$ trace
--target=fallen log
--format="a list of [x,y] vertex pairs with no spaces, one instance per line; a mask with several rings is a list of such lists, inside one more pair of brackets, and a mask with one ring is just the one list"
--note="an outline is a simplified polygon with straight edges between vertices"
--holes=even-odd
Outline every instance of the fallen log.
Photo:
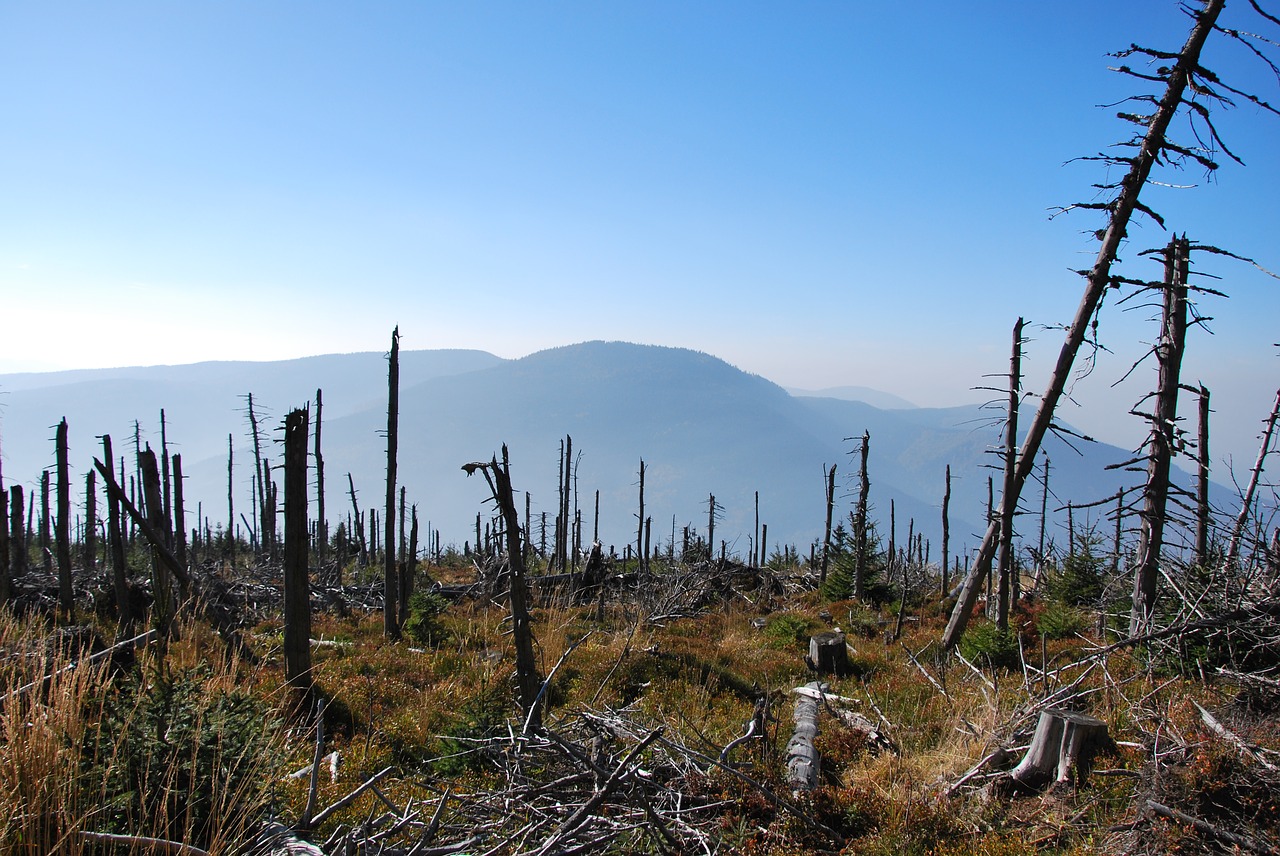
[[786,747],[787,780],[793,791],[808,791],[817,787],[820,767],[820,756],[813,743],[818,733],[818,718],[820,711],[820,698],[826,687],[817,682],[812,682],[802,688],[798,688],[793,717],[794,729]]

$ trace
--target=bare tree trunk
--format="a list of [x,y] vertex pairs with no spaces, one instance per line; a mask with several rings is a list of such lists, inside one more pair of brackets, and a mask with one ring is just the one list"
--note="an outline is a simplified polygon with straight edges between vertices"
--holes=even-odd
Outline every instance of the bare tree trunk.
[[284,574],[284,652],[286,681],[295,693],[298,710],[305,710],[304,702],[313,684],[310,646],[311,622],[308,559],[308,479],[307,475],[308,413],[305,409],[294,409],[285,418]]
[[26,534],[23,524],[24,506],[24,492],[21,484],[14,484],[9,488],[10,502],[9,514],[10,534],[9,544],[10,548],[10,569],[12,577],[16,578],[26,574],[28,570],[28,552]]
[[868,469],[869,457],[869,430],[864,430],[860,452],[859,493],[854,520],[855,556],[855,566],[853,596],[861,601],[865,594],[868,561],[869,557],[868,531],[869,473]]
[[72,577],[70,543],[70,482],[68,458],[68,426],[64,417],[58,425],[56,435],[57,497],[56,545],[59,582],[59,608],[64,618],[70,620],[73,614],[74,604],[72,588]]
[[167,445],[167,426],[165,412],[163,407],[160,411],[161,437],[161,456],[162,494],[164,516],[166,521],[166,531],[169,539],[167,546],[172,550],[174,546],[173,518],[171,512],[172,508],[170,460]]
[[[95,574],[97,570],[97,507],[96,471],[90,469],[86,474],[86,519],[85,536],[83,542],[83,563],[87,574]],[[0,562],[7,562],[7,557],[0,549]],[[0,489],[0,499],[4,492]]]
[[398,363],[399,335],[397,326],[393,331],[389,360],[388,395],[386,498],[384,524],[384,632],[389,639],[397,640],[400,636],[400,620],[397,601],[398,583],[396,564],[395,517],[398,414]]
[[1043,569],[1045,562],[1045,538],[1047,519],[1047,500],[1049,493],[1049,482],[1051,466],[1047,452],[1044,456],[1043,465],[1042,503],[1041,508],[1038,550],[1038,566],[1037,580],[1039,576],[1039,570]]
[[1166,250],[1161,338],[1155,350],[1159,365],[1159,379],[1151,430],[1147,485],[1144,491],[1144,506],[1129,631],[1132,637],[1143,633],[1151,619],[1156,603],[1158,572],[1165,527],[1170,468],[1176,439],[1177,405],[1187,322],[1187,285],[1189,273],[1189,243],[1185,237],[1172,239]]
[[[1019,317],[1014,326],[1010,363],[1009,386],[1004,449],[1004,478],[1002,492],[1007,495],[1016,489],[1014,482],[1019,408],[1021,389],[1021,361],[1024,319]],[[1002,630],[1008,629],[1013,552],[1012,548],[1014,506],[1001,499],[1001,528],[998,567],[999,576],[997,626]]]
[[400,565],[401,583],[400,599],[401,607],[401,627],[409,615],[409,603],[414,591],[417,562],[419,531],[419,523],[415,504],[411,510],[411,521],[408,547],[404,558]]
[[1122,553],[1122,544],[1124,509],[1124,498],[1127,491],[1122,486],[1117,493],[1117,501],[1113,548],[1112,573],[1118,575]]
[[716,502],[714,494],[709,494],[708,529],[708,560],[714,560],[714,532],[716,516]]
[[639,468],[639,506],[637,518],[636,553],[639,558],[638,567],[638,573],[644,573],[646,561],[642,550],[645,515],[644,498],[645,472],[645,463],[641,457]]
[[539,698],[542,679],[537,668],[528,602],[527,572],[522,559],[519,524],[511,486],[508,452],[505,443],[502,448],[502,461],[500,465],[495,455],[489,463],[470,463],[461,467],[469,476],[478,469],[483,473],[505,524],[510,604],[516,660],[517,699],[525,718],[526,726],[536,730],[541,728],[542,718]]
[[9,543],[10,539],[9,495],[3,484],[4,479],[0,478],[0,607],[8,603],[12,595],[12,566]]
[[949,515],[949,505],[951,497],[951,469],[948,463],[945,472],[945,487],[942,508],[941,576],[941,596],[946,597],[949,591],[949,540],[950,536]]
[[175,454],[172,458],[172,474],[173,482],[172,486],[174,549],[175,557],[184,567],[188,567],[188,547],[185,523],[185,514],[181,454]]
[[[133,614],[127,579],[127,569],[124,546],[124,539],[120,516],[120,505],[118,500],[108,489],[107,496],[108,524],[108,550],[111,560],[113,584],[120,624],[122,633],[127,634],[139,617]],[[112,442],[110,435],[103,435],[102,439],[106,469],[105,479],[109,482],[115,481]]]
[[1234,567],[1238,558],[1241,539],[1248,521],[1255,495],[1266,458],[1270,450],[1271,440],[1277,421],[1280,416],[1280,391],[1277,391],[1276,400],[1269,416],[1266,421],[1258,456],[1252,469],[1249,483],[1242,501],[1241,509],[1233,527],[1225,561],[1228,568]]
[[1194,562],[1202,568],[1207,567],[1209,560],[1208,554],[1209,546],[1210,511],[1208,495],[1210,470],[1209,435],[1210,391],[1201,383],[1198,390],[1198,405],[1199,428],[1197,450],[1198,465],[1197,480],[1197,511],[1194,552]]
[[834,493],[836,464],[832,464],[826,474],[825,491],[826,508],[822,556],[820,570],[820,584],[825,584],[828,573],[831,547],[831,538],[834,501]]
[[327,557],[328,543],[328,532],[325,502],[324,467],[321,444],[322,432],[322,389],[316,388],[316,415],[314,437],[314,454],[316,474],[317,516],[316,554],[318,567],[323,568]]
[[352,475],[348,471],[349,493],[354,514],[353,527],[356,533],[359,549],[359,563],[361,567],[367,567],[369,563],[369,557],[364,528],[364,520],[359,509]]
[[[234,565],[236,549],[234,501],[234,491],[233,468],[234,446],[233,435],[228,433],[227,492],[228,514],[225,535],[228,561]],[[109,450],[105,453],[109,462],[111,456]]]
[[49,470],[43,470],[41,484],[41,514],[38,526],[39,541],[44,572],[52,575],[53,569],[50,528],[51,515],[50,496],[51,486]]
[[151,548],[152,556],[152,584],[153,604],[152,622],[160,637],[162,650],[171,636],[173,619],[175,612],[174,594],[169,571],[157,551],[158,547],[164,545],[166,531],[159,469],[155,454],[149,446],[139,454],[139,468],[143,478],[143,491],[146,503],[146,520],[151,531],[147,538],[155,538]]
[[255,527],[261,531],[261,537],[257,538],[259,550],[264,550],[268,546],[265,520],[268,497],[266,492],[262,454],[259,425],[255,411],[252,393],[247,393],[247,413],[250,424],[254,451],[254,477],[256,484],[256,492],[252,493]]
[[[1119,185],[1119,194],[1106,205],[1110,217],[1094,264],[1087,275],[1087,284],[1075,316],[1068,330],[1049,383],[1022,445],[1014,478],[1014,489],[1003,498],[1001,516],[1015,510],[1025,480],[1034,466],[1035,459],[1071,373],[1078,352],[1087,334],[1105,292],[1112,284],[1111,270],[1133,214],[1139,207],[1139,196],[1155,164],[1167,147],[1166,133],[1183,100],[1183,95],[1198,67],[1200,53],[1225,4],[1225,0],[1207,0],[1203,10],[1195,14],[1195,25],[1173,66],[1163,78],[1167,80],[1167,86],[1137,151],[1128,161],[1131,169]],[[942,638],[943,647],[955,647],[962,635],[979,592],[978,584],[989,571],[999,536],[999,521],[992,521],[973,561]]]

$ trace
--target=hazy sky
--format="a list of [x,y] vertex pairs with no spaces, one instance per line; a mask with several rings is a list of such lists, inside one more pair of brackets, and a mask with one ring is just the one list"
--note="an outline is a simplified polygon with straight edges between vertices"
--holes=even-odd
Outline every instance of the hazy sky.
[[[1005,371],[1012,323],[1023,314],[1031,332],[1027,388],[1039,392],[1054,356],[1082,289],[1072,270],[1092,264],[1096,214],[1049,218],[1052,207],[1096,198],[1092,184],[1118,178],[1095,163],[1064,164],[1131,135],[1111,104],[1140,89],[1108,68],[1107,52],[1135,42],[1177,51],[1190,23],[1171,0],[869,3],[635,2],[388,2],[3,2],[0,18],[0,371],[296,356],[384,348],[396,323],[406,348],[473,347],[508,357],[596,337],[699,348],[789,387],[874,386],[927,406],[979,400],[983,374]],[[1204,262],[1232,298],[1202,300],[1216,335],[1193,332],[1185,377],[1214,389],[1222,450],[1253,458],[1252,438],[1280,383],[1280,284],[1240,263]],[[1276,201],[1280,185],[1280,120],[1246,103],[1215,121],[1248,168],[1228,163],[1210,180],[1199,167],[1157,176],[1195,189],[1151,188],[1145,198],[1178,230],[1280,269]],[[1110,388],[1154,334],[1149,310],[1112,307],[1101,318],[1106,353],[1064,417],[1119,443],[1144,431],[1125,411],[1150,384],[1154,368],[1140,369],[1129,386]],[[1220,36],[1205,61],[1235,85],[1280,104],[1274,75]],[[1122,272],[1157,275],[1136,253],[1169,238],[1149,221],[1133,231]],[[1227,25],[1277,36],[1240,0],[1229,5]]]

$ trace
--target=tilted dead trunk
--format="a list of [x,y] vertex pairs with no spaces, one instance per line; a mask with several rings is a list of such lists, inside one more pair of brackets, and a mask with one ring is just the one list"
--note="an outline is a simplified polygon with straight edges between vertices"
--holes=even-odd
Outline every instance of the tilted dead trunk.
[[1226,563],[1229,569],[1235,565],[1239,556],[1240,542],[1249,519],[1254,498],[1271,444],[1271,440],[1277,421],[1280,416],[1280,390],[1278,390],[1271,413],[1266,421],[1258,456],[1251,472],[1250,479],[1243,498],[1241,508],[1233,527],[1227,550]]
[[1059,354],[1048,385],[1021,447],[1012,490],[1003,497],[1000,516],[992,521],[973,560],[941,641],[945,647],[954,647],[960,640],[979,593],[979,583],[989,572],[999,539],[1001,518],[1014,512],[1025,480],[1033,468],[1036,457],[1070,377],[1076,359],[1106,290],[1112,285],[1112,268],[1134,212],[1140,209],[1139,196],[1155,164],[1161,160],[1169,144],[1166,137],[1171,122],[1184,102],[1183,97],[1199,67],[1200,54],[1224,7],[1226,0],[1208,0],[1203,9],[1195,13],[1195,26],[1174,62],[1159,76],[1168,83],[1135,154],[1122,160],[1130,165],[1127,175],[1119,182],[1117,197],[1103,206],[1110,214],[1093,267],[1086,274],[1087,284]]

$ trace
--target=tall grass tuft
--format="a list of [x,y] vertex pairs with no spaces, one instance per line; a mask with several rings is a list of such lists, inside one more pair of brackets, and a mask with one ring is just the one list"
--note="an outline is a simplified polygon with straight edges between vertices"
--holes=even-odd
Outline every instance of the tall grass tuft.
[[[270,703],[235,685],[240,664],[215,656],[202,666],[165,665],[145,656],[127,673],[108,662],[74,662],[68,651],[46,646],[47,627],[37,621],[19,621],[0,610],[0,682],[4,700],[0,712],[0,853],[103,853],[103,849],[83,833],[110,833],[121,836],[179,841],[218,854],[243,838],[272,802],[285,736]],[[115,847],[113,854],[151,852],[140,843]],[[47,674],[50,680],[25,689]],[[241,687],[253,683],[240,675]]]

